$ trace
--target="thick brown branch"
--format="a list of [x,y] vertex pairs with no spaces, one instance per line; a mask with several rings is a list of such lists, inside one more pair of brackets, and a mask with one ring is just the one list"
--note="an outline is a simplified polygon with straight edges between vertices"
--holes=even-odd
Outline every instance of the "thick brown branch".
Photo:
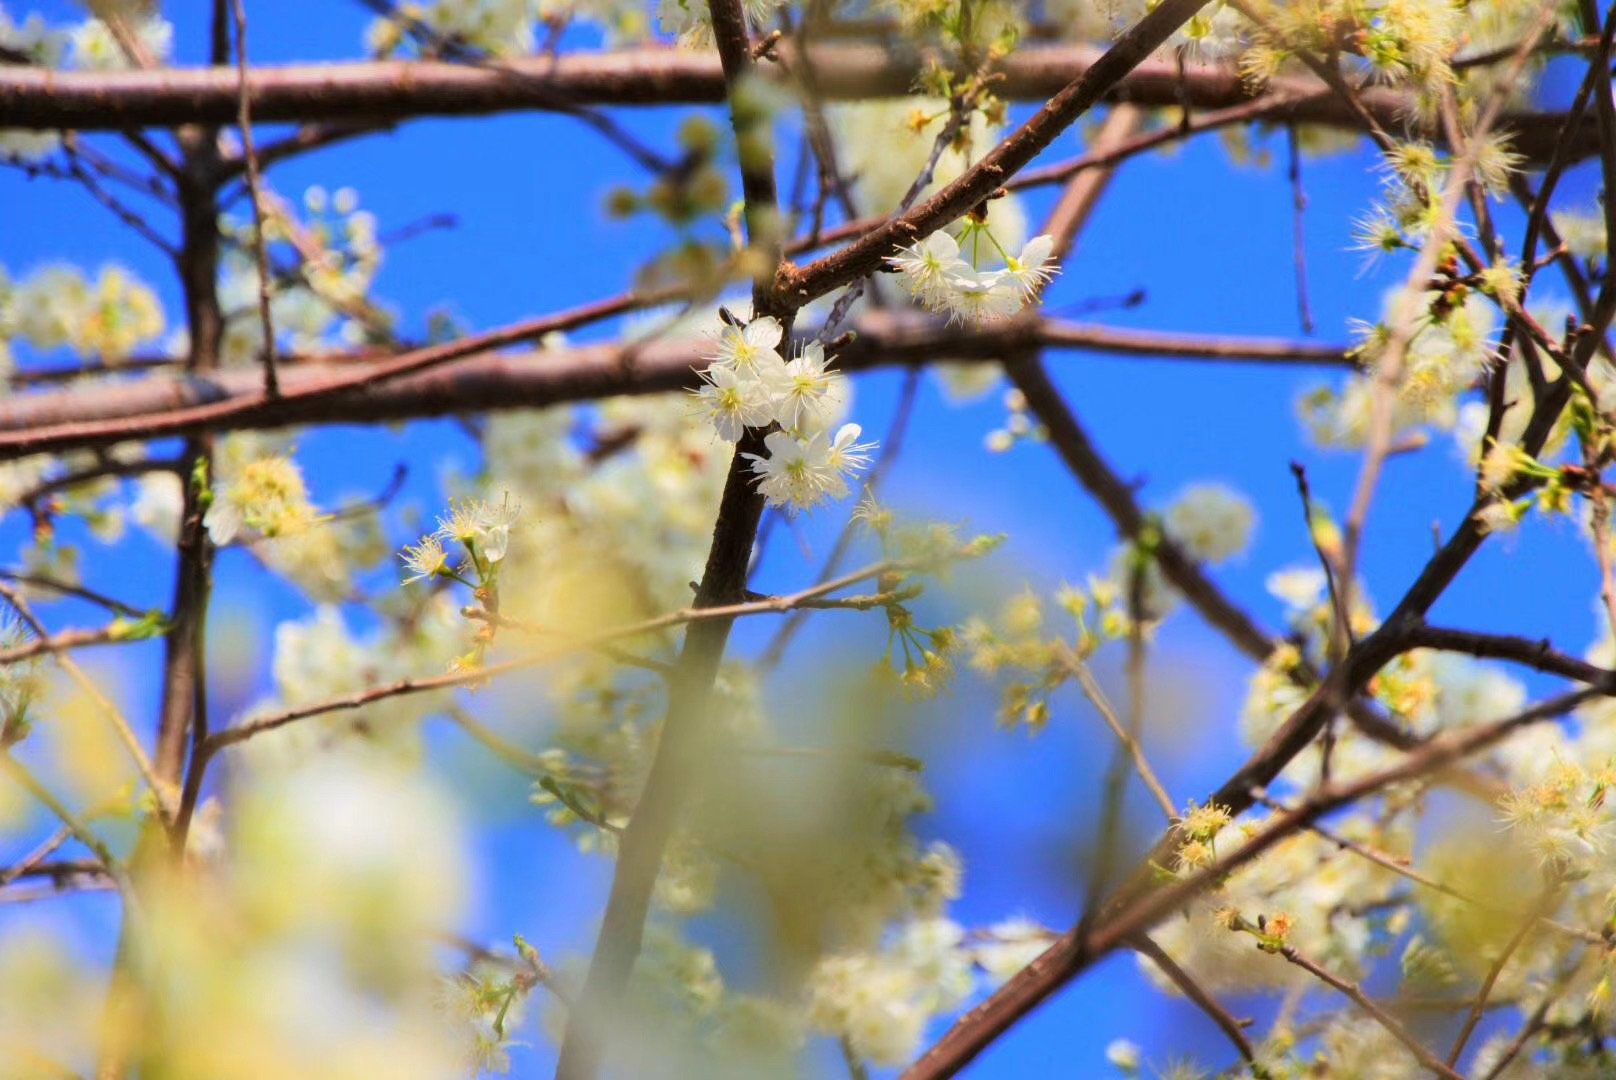
[[[251,112],[256,121],[380,125],[417,117],[486,114],[590,105],[716,104],[724,100],[724,79],[716,52],[651,48],[607,53],[535,57],[502,62],[499,68],[430,61],[383,61],[253,68],[248,81]],[[52,71],[34,67],[0,65],[0,112],[8,126],[41,129],[113,130],[198,123],[234,123],[239,105],[236,71],[226,66],[119,72]],[[826,100],[858,100],[909,95],[927,58],[923,53],[862,44],[827,44],[809,50],[819,94]],[[1232,67],[1191,63],[1181,68],[1168,59],[1147,61],[1107,91],[1107,99],[1157,107],[1221,108],[1250,100],[1252,94]],[[1044,101],[1094,66],[1102,52],[1092,46],[1069,44],[1019,49],[1002,61],[996,92],[1016,101]],[[1321,84],[1309,78],[1274,79],[1266,90],[1294,100],[1273,119],[1357,128],[1360,122],[1344,102],[1319,95]],[[1533,161],[1546,160],[1562,125],[1559,113],[1506,115],[1500,125],[1517,132],[1515,148]],[[1415,112],[1405,94],[1370,88],[1360,98],[1379,126],[1401,130]],[[1578,159],[1596,152],[1596,128],[1591,119],[1581,125],[1573,143]],[[778,47],[791,63],[789,43]]]
[[[279,398],[265,396],[259,372],[243,369],[180,377],[164,374],[127,382],[16,396],[0,401],[0,458],[215,430],[263,429],[298,424],[377,422],[487,410],[539,406],[692,388],[711,345],[699,340],[658,340],[639,345],[602,345],[520,354],[492,354],[488,350],[559,326],[560,315],[385,360],[335,363],[302,362],[283,367]],[[959,328],[913,313],[873,312],[856,321],[857,339],[839,349],[837,367],[849,372],[894,365],[919,365],[941,360],[993,360],[1039,345],[1129,356],[1334,366],[1349,364],[1341,348],[1273,340],[1194,336],[1090,326],[1053,320]]]

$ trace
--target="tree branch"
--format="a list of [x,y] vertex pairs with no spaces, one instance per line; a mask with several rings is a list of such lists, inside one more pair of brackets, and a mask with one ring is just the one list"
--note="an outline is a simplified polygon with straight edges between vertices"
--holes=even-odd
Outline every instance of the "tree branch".
[[[257,67],[248,72],[249,107],[258,122],[330,123],[350,128],[382,126],[417,117],[471,115],[604,105],[718,104],[726,99],[721,65],[715,52],[648,47],[605,53],[518,58],[489,67],[438,61],[376,61]],[[114,130],[235,121],[240,98],[236,71],[226,66],[110,72],[62,71],[0,64],[0,110],[8,126],[38,129]],[[819,94],[828,101],[907,96],[933,53],[867,44],[826,44],[808,50]],[[1147,61],[1107,91],[1107,99],[1151,107],[1217,109],[1250,101],[1254,96],[1233,66],[1162,61]],[[1102,51],[1090,45],[1062,44],[1018,49],[1000,62],[996,93],[1012,101],[1044,101],[1096,65]],[[1281,94],[1291,102],[1271,115],[1277,120],[1360,128],[1361,120],[1346,103],[1321,95],[1322,83],[1308,78],[1276,78],[1264,92]],[[1523,112],[1506,115],[1500,125],[1516,132],[1515,148],[1536,163],[1546,160],[1563,124],[1563,114]],[[1359,95],[1370,115],[1381,127],[1402,128],[1416,112],[1408,95],[1373,87]],[[1597,130],[1590,117],[1576,128],[1571,151],[1578,160],[1597,152]],[[777,46],[789,65],[798,63],[788,41]]]
[[[525,354],[491,355],[490,350],[636,306],[630,298],[617,298],[384,360],[282,363],[280,396],[269,398],[256,371],[228,370],[177,378],[164,373],[132,382],[77,387],[0,399],[0,460],[26,455],[210,431],[275,428],[295,424],[373,422],[522,407],[533,407],[693,388],[709,347],[699,340],[655,340],[636,344],[587,346]],[[846,372],[934,362],[995,360],[1040,344],[1116,355],[1204,360],[1237,360],[1249,355],[1257,363],[1339,366],[1349,363],[1341,346],[1128,330],[1048,320],[950,328],[939,320],[908,312],[869,312],[854,323],[858,337],[838,350],[837,367]]]
[[1044,104],[1036,114],[958,178],[925,201],[835,253],[802,268],[783,267],[775,290],[800,305],[881,268],[885,258],[904,244],[918,240],[968,213],[1030,162],[1075,121],[1117,87],[1122,80],[1206,4],[1207,0],[1164,0],[1124,33],[1115,44]]
[[1250,837],[1240,848],[1205,868],[1168,885],[1130,883],[1088,933],[1068,932],[979,1006],[960,1018],[945,1036],[904,1073],[901,1080],[938,1080],[955,1075],[1005,1031],[1061,987],[1117,948],[1123,946],[1192,899],[1325,814],[1403,781],[1429,776],[1495,744],[1520,728],[1559,717],[1612,688],[1584,689],[1549,700],[1500,721],[1439,735],[1392,767],[1352,781],[1317,787],[1293,810]]
[[1253,1065],[1257,1064],[1255,1049],[1240,1023],[1201,985],[1151,938],[1142,934],[1132,943],[1135,950],[1150,959],[1179,989],[1191,1001],[1200,1008],[1224,1033],[1245,1061]]
[[[557,1080],[593,1080],[609,1047],[619,1005],[643,940],[644,926],[665,849],[687,798],[711,725],[709,700],[734,618],[721,616],[696,622],[687,630],[684,645],[669,681],[667,709],[650,769],[630,821],[619,838],[617,861],[603,919],[578,1007],[570,1012],[556,1071]],[[777,316],[785,328],[782,350],[788,352],[796,304],[778,302],[769,286],[780,260],[781,224],[779,220],[772,139],[767,124],[741,106],[755,62],[743,0],[709,0],[708,9],[720,57],[745,198],[743,211],[748,243],[762,255],[762,269],[753,282],[753,317]],[[764,429],[748,428],[735,447],[717,514],[705,568],[696,592],[695,609],[720,608],[743,600],[750,559],[764,505],[749,458],[765,453]]]

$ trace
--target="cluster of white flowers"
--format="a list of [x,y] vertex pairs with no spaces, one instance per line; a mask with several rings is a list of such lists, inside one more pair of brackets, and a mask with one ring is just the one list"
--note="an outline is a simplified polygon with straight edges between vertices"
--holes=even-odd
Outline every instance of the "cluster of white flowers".
[[[657,7],[658,24],[663,31],[678,38],[680,44],[692,47],[701,47],[710,44],[712,31],[708,6],[703,0],[659,0]],[[779,0],[743,0],[743,7],[749,23],[755,27],[764,27],[780,4]]]
[[[104,22],[96,17],[71,26],[50,26],[38,12],[31,13],[20,23],[14,21],[4,7],[0,5],[0,47],[29,58],[34,63],[51,68],[69,66],[89,70],[122,70],[135,66]],[[124,22],[144,56],[160,63],[167,61],[172,51],[173,26],[153,11],[130,10]],[[61,145],[60,132],[0,128],[0,160],[37,161],[48,156]]]
[[1165,532],[1195,558],[1208,563],[1222,563],[1243,552],[1249,544],[1256,518],[1255,508],[1243,494],[1224,484],[1204,483],[1186,487],[1169,507],[1164,516]]
[[[136,64],[119,43],[110,27],[99,18],[92,18],[69,30],[70,59],[73,66],[86,70],[109,71],[133,69]],[[132,13],[134,17],[124,19],[132,38],[150,59],[160,64],[170,59],[173,43],[173,25],[153,12]]]
[[874,444],[859,442],[860,426],[845,423],[832,434],[827,425],[846,396],[843,376],[830,370],[822,344],[809,342],[795,358],[787,362],[778,351],[784,332],[779,320],[764,316],[740,326],[725,326],[717,354],[701,374],[704,385],[695,392],[701,415],[712,422],[720,438],[737,442],[746,430],[780,425],[766,436],[767,455],[748,454],[761,491],[769,503],[794,513],[849,494],[847,476],[868,465]]
[[1550,217],[1567,251],[1576,257],[1586,260],[1604,259],[1606,244],[1605,223],[1602,215],[1596,208],[1583,211],[1552,211]]
[[[401,556],[410,575],[403,579],[405,584],[441,576],[453,578],[474,586],[480,585],[491,575],[493,566],[505,558],[509,547],[510,531],[521,511],[521,504],[507,496],[498,503],[474,499],[462,499],[452,502],[449,515],[438,517],[438,528],[404,550]],[[460,570],[451,565],[445,542],[459,544],[469,557],[471,570],[478,581],[467,581]]]
[[40,12],[31,12],[20,23],[16,22],[4,8],[0,6],[0,45],[14,52],[25,54],[35,62],[47,66],[59,66],[63,58],[67,42],[66,32],[48,25]]
[[974,987],[969,953],[960,947],[964,935],[961,926],[940,917],[908,925],[893,949],[883,953],[839,954],[822,959],[811,980],[809,1015],[814,1028],[843,1037],[859,1057],[885,1067],[905,1063],[915,1055],[932,1015],[961,1005]]
[[[353,494],[336,500],[337,513],[325,513],[311,501],[288,439],[255,432],[234,432],[218,440],[210,483],[214,500],[204,519],[215,544],[246,544],[269,569],[323,603],[349,598],[356,573],[385,559],[391,551],[374,514],[340,512],[358,500]],[[163,544],[172,545],[178,538],[184,502],[183,480],[173,471],[156,471],[140,476],[127,516]],[[114,484],[98,496],[113,498],[99,511],[109,519],[122,515],[123,506]]]
[[[904,248],[886,261],[902,276],[904,286],[921,305],[931,311],[947,314],[951,322],[983,322],[1015,315],[1055,273],[1051,263],[1053,238],[1043,234],[1028,241],[1016,256],[1002,251],[1005,267],[984,271],[963,257],[959,241],[945,231],[938,231],[921,241]],[[989,230],[972,224],[967,231],[973,241],[983,235],[993,238]]]
[[1584,878],[1596,870],[1609,871],[1600,866],[1612,840],[1616,838],[1616,827],[1607,796],[1616,779],[1616,768],[1608,765],[1590,771],[1575,761],[1559,761],[1537,782],[1512,791],[1500,801],[1500,812],[1504,821],[1543,864],[1569,877]]
[[111,364],[125,358],[138,346],[154,340],[164,331],[164,314],[156,292],[121,265],[105,264],[93,279],[77,268],[63,264],[48,264],[13,283],[0,267],[0,358],[7,357],[9,341],[19,341],[41,351],[70,348],[81,357],[97,357]]
[[[1460,421],[1459,398],[1472,388],[1492,357],[1498,310],[1493,302],[1477,293],[1438,322],[1426,317],[1405,350],[1391,419],[1395,434],[1427,425],[1449,431]],[[1305,394],[1299,404],[1299,414],[1310,436],[1321,446],[1348,448],[1362,446],[1367,436],[1375,393],[1375,368],[1382,364],[1390,332],[1385,325],[1358,324],[1359,355],[1368,371],[1351,376],[1340,387],[1317,387]],[[1387,295],[1384,308],[1389,315],[1397,309],[1399,292]]]
[[[1281,958],[1252,948],[1250,939],[1229,929],[1230,912],[1254,922],[1259,915],[1283,917],[1272,929],[1300,951],[1348,975],[1363,971],[1373,955],[1376,918],[1372,904],[1399,894],[1400,878],[1317,834],[1302,832],[1281,841],[1270,852],[1192,904],[1185,918],[1171,920],[1159,927],[1156,942],[1201,984],[1215,990],[1245,991],[1306,985],[1309,975]],[[1239,849],[1265,822],[1231,823],[1227,811],[1215,806],[1192,807],[1177,826],[1184,839],[1176,860],[1178,873],[1190,874]],[[1331,826],[1355,842],[1383,850],[1402,851],[1410,841],[1402,824],[1383,824],[1358,815]],[[1175,983],[1143,955],[1138,965],[1162,991],[1179,993]]]
[[270,455],[246,462],[226,482],[215,487],[212,502],[204,516],[204,523],[214,543],[222,546],[230,543],[247,529],[263,537],[274,537],[299,533],[311,527],[316,520],[316,512],[309,499],[301,469],[288,455]]
[[973,935],[945,916],[915,919],[899,928],[880,951],[834,953],[819,960],[808,983],[808,1020],[815,1029],[844,1038],[857,1056],[887,1067],[912,1060],[933,1017],[951,1013],[979,990],[979,970],[996,982],[1006,980],[1047,948],[1054,936],[1045,928],[1024,919],[1008,919]]
[[[302,214],[289,201],[272,192],[264,192],[265,234],[273,257],[286,244],[301,273],[294,281],[275,280],[271,288],[271,323],[281,346],[297,351],[312,351],[335,340],[348,347],[363,344],[373,324],[384,323],[386,318],[368,298],[385,252],[378,239],[376,216],[360,207],[358,194],[350,187],[331,193],[316,185],[304,192]],[[258,307],[259,275],[252,253],[255,227],[250,220],[225,220],[224,225],[237,242],[222,257],[219,291],[221,306],[227,314],[220,359],[223,366],[249,366],[262,362],[263,326]],[[176,340],[172,348],[183,349],[183,340]]]
[[[464,919],[469,891],[468,838],[454,794],[420,770],[329,748],[305,767],[268,776],[232,773],[230,809],[218,839],[225,858],[211,863],[187,861],[184,874],[154,876],[138,972],[151,1012],[115,1029],[132,1056],[184,1074],[234,1080],[270,1075],[347,1080],[383,1075],[398,1080],[425,1080],[457,1075],[457,1044],[432,1014],[431,999],[441,961],[433,931]],[[84,961],[83,930],[60,916],[8,920],[0,934],[0,1037],[11,1076],[37,1075],[36,1061],[79,1061],[105,1024],[105,973]],[[193,1021],[213,1036],[197,1039]]]
[[530,0],[432,0],[426,3],[410,2],[397,4],[392,15],[373,20],[365,32],[366,49],[377,56],[388,56],[398,51],[417,34],[424,34],[434,43],[442,42],[483,51],[495,56],[510,56],[531,52],[534,45],[533,31],[534,5]]

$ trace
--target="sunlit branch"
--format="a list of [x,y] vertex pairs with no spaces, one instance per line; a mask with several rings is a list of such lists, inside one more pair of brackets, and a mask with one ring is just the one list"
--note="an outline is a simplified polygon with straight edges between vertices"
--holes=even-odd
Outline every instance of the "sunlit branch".
[[[704,340],[653,340],[640,344],[585,346],[522,354],[492,354],[489,350],[522,341],[634,306],[632,300],[620,298],[382,360],[282,364],[280,396],[271,400],[263,391],[261,374],[239,369],[214,372],[206,379],[179,379],[158,375],[135,381],[16,396],[0,401],[0,458],[209,431],[259,429],[296,425],[387,421],[476,411],[534,407],[694,388],[712,345]],[[1050,348],[1163,359],[1237,361],[1249,355],[1253,362],[1311,366],[1349,365],[1342,347],[1310,343],[1128,330],[1048,320],[955,328],[916,313],[872,312],[855,321],[856,339],[838,349],[837,366],[847,373],[887,366],[998,359],[1047,341]]]
[[1616,677],[1616,673],[1572,656],[1556,651],[1547,639],[1535,640],[1519,636],[1496,634],[1434,626],[1422,623],[1411,627],[1405,632],[1405,639],[1410,646],[1462,653],[1478,658],[1504,660],[1590,684],[1605,683]]
[[[595,105],[719,104],[726,98],[721,66],[715,52],[657,48],[504,60],[498,67],[436,61],[364,61],[250,69],[248,83],[251,112],[258,121],[341,125],[351,132],[419,117],[469,115]],[[33,67],[0,65],[0,110],[9,126],[42,129],[112,130],[235,121],[239,102],[236,70],[228,66],[109,72],[48,71]],[[909,95],[928,56],[923,50],[895,50],[867,44],[824,44],[809,50],[819,94],[831,102]],[[1218,109],[1247,102],[1253,96],[1237,71],[1228,66],[1148,60],[1109,91],[1110,98],[1152,107]],[[995,90],[1012,101],[1044,101],[1095,65],[1103,51],[1091,45],[1065,44],[1020,48],[999,63],[1003,78]],[[1359,128],[1363,123],[1344,102],[1322,95],[1316,79],[1278,78],[1267,89],[1293,101],[1273,119]],[[1516,149],[1534,161],[1545,161],[1564,122],[1561,114],[1528,112],[1503,116],[1502,124],[1517,133]],[[1401,128],[1416,112],[1407,94],[1374,87],[1361,93],[1363,104],[1381,127]],[[1574,152],[1579,159],[1596,152],[1596,126],[1590,118],[1574,131]],[[790,43],[778,48],[791,64]]]

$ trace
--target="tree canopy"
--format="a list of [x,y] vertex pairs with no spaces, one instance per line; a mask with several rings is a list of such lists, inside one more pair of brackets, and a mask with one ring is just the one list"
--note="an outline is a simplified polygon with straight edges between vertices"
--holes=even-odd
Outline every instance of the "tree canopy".
[[[0,1072],[21,1077],[853,1076],[1009,1075],[1518,1080],[1613,1075],[1616,554],[1607,468],[1616,462],[1614,9],[1586,0],[461,0],[308,4],[0,4],[0,794]],[[1064,1031],[1020,1023],[1049,1001]]]

